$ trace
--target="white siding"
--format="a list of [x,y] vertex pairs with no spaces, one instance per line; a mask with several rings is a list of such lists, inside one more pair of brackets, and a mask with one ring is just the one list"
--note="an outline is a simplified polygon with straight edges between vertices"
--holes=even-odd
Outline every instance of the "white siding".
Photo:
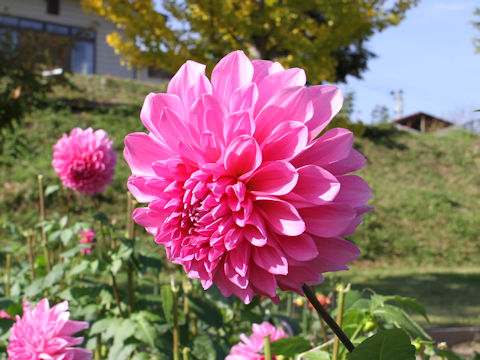
[[106,35],[114,29],[115,25],[91,14],[85,14],[82,9],[79,0],[60,0],[60,10],[59,15],[52,15],[47,13],[46,0],[0,0],[0,13],[5,13],[9,15],[22,17],[64,25],[83,27],[88,27],[93,25],[97,30],[95,58],[95,73],[100,74],[108,74],[114,76],[126,78],[134,78],[134,70],[121,65],[119,56],[115,54],[113,49],[105,42]]

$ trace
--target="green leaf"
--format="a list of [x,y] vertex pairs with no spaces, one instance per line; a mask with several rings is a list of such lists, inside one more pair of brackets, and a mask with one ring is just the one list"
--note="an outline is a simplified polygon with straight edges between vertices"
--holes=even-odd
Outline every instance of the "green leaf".
[[161,289],[162,305],[166,321],[170,324],[173,323],[173,313],[172,315],[173,307],[174,296],[173,294],[170,285],[163,285]]
[[348,360],[415,360],[415,347],[411,345],[409,336],[402,329],[392,329],[386,331],[380,332],[362,342],[360,345],[358,345],[352,353],[348,354]]
[[67,265],[66,263],[59,263],[61,264],[56,264],[46,276],[43,285],[44,288],[48,288],[52,286],[58,282],[64,275],[64,271]]
[[202,322],[216,328],[221,328],[223,325],[223,317],[221,312],[215,303],[204,298],[189,297],[189,303],[191,308]]
[[67,225],[68,221],[68,216],[64,216],[60,219],[59,224],[62,229]]
[[301,359],[306,360],[330,360],[330,354],[327,352],[322,350],[319,350],[309,353],[306,354],[301,357]]
[[386,296],[386,301],[393,301],[399,304],[403,307],[417,313],[421,315],[428,321],[429,321],[428,317],[427,316],[425,308],[416,299],[407,297],[403,297],[398,295],[393,295],[395,296]]
[[132,318],[136,321],[137,325],[135,333],[135,338],[143,342],[151,344],[152,349],[155,348],[155,342],[158,336],[158,332],[148,319],[150,318],[149,313],[143,311],[143,312],[132,314]]
[[74,235],[72,230],[68,228],[61,231],[60,238],[62,242],[65,247],[68,246],[69,243],[73,236]]
[[435,349],[435,352],[437,356],[444,358],[447,360],[463,360],[465,359],[452,351],[448,349]]
[[15,321],[14,319],[0,318],[0,335],[6,333],[11,327]]
[[45,197],[47,197],[60,189],[60,186],[58,185],[50,185],[48,186],[47,186],[44,193],[45,195]]
[[292,357],[307,350],[311,348],[310,342],[302,337],[296,336],[297,337],[283,338],[278,340],[271,343],[271,353],[277,356],[281,355],[285,357]]
[[194,341],[193,352],[198,359],[213,360],[217,360],[217,355],[215,347],[213,343],[213,340],[211,336],[207,334],[202,334],[197,336]]
[[385,305],[377,309],[372,312],[374,316],[382,319],[388,323],[404,329],[411,335],[414,337],[419,337],[428,339],[432,339],[413,319],[400,308],[389,305]]
[[93,217],[96,220],[100,222],[104,225],[110,225],[110,222],[106,214],[102,212],[96,212]]

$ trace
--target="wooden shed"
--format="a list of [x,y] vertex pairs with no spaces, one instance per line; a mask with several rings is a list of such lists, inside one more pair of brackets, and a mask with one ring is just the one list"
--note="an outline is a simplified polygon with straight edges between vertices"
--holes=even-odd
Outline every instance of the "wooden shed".
[[422,112],[418,112],[392,121],[393,123],[403,128],[407,128],[421,132],[435,132],[440,129],[454,125],[454,124],[450,122],[445,120]]

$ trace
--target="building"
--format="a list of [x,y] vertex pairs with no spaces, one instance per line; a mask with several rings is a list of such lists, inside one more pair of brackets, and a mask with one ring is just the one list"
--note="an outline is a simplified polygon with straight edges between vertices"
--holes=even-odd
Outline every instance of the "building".
[[416,113],[393,120],[393,122],[397,127],[401,129],[417,131],[422,132],[435,132],[443,128],[449,127],[455,124],[450,122],[433,116],[422,112]]
[[[147,81],[164,80],[168,78],[168,74],[149,71],[145,70],[141,71],[121,65],[120,58],[106,42],[106,35],[116,28],[114,24],[92,14],[84,13],[79,0],[0,0],[0,32],[9,31],[14,41],[20,46],[32,34],[41,34],[42,37],[46,37],[57,60],[57,66],[74,73],[87,74],[99,74]],[[60,49],[57,45],[68,40],[72,43],[69,47]]]

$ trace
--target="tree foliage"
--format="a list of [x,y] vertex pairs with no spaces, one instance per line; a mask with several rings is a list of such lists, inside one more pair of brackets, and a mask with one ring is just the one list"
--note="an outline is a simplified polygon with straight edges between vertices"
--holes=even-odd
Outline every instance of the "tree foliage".
[[[480,38],[473,38],[472,41],[474,45],[476,54],[477,53],[480,53]],[[480,31],[480,20],[476,20],[478,21],[472,21],[472,24],[477,31]],[[474,15],[478,17],[480,17],[480,8],[476,8],[474,11]]]
[[163,14],[155,9],[153,0],[82,0],[82,5],[87,12],[92,12],[117,24],[117,29],[107,36],[107,41],[123,58],[126,63],[139,67],[161,67],[174,72],[187,58],[205,63],[210,67],[228,52],[238,49],[244,50],[251,58],[274,59],[289,67],[295,66],[305,68],[309,79],[313,84],[325,81],[344,81],[348,74],[359,77],[366,68],[368,59],[374,56],[365,46],[366,41],[375,33],[400,22],[408,9],[417,4],[418,0],[315,0],[167,0],[162,1]]

